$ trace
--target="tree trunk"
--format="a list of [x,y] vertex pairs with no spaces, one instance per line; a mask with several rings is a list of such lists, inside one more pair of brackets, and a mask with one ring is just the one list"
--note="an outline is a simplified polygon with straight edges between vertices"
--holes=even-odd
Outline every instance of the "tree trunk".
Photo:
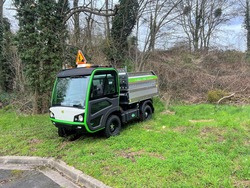
[[195,22],[195,28],[193,37],[194,51],[198,51],[199,47],[199,41],[200,37],[199,34],[201,23],[201,16],[202,18],[201,11],[202,11],[199,7],[199,1],[197,0],[196,3],[196,9],[195,13],[196,11],[195,15],[196,13]]
[[249,58],[250,56],[250,11],[249,13],[250,9],[249,4],[249,0],[246,0],[246,5],[245,20],[245,27],[247,31],[247,58]]
[[93,50],[93,47],[92,42],[93,42],[92,38],[93,26],[94,22],[93,15],[91,12],[85,19],[86,19],[85,35],[84,51],[88,54],[90,53],[91,55],[91,51]]
[[[110,28],[109,17],[104,18],[106,19],[106,39],[108,40],[110,37]],[[108,14],[109,4],[109,0],[105,0],[106,12],[106,14]]]
[[150,39],[149,44],[148,51],[154,51],[155,49],[155,45],[156,39],[157,29],[156,20],[157,18],[155,14],[154,17],[151,13],[150,24]]
[[[79,12],[77,12],[76,14],[75,12],[73,19],[74,17],[74,38],[73,36],[75,45],[76,46],[79,48],[80,43],[79,38],[80,40],[80,31],[79,16]],[[78,4],[79,0],[74,0],[73,5],[74,8],[78,7]]]
[[33,111],[33,114],[38,114],[39,111],[38,106],[38,99],[39,101],[38,96],[38,92],[36,88],[33,94],[32,105],[33,109],[32,107]]

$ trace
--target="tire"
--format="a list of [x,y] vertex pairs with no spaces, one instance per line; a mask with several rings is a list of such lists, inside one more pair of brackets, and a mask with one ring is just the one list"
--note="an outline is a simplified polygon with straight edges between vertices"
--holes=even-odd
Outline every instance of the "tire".
[[144,105],[146,106],[142,109],[141,120],[144,121],[150,120],[152,117],[152,108],[148,105]]
[[111,136],[115,136],[119,134],[121,129],[121,122],[120,118],[116,115],[111,115],[107,120],[104,131],[105,136],[108,138]]
[[64,137],[68,136],[72,134],[72,131],[68,130],[64,128],[60,128],[59,126],[58,131],[58,136],[60,137]]

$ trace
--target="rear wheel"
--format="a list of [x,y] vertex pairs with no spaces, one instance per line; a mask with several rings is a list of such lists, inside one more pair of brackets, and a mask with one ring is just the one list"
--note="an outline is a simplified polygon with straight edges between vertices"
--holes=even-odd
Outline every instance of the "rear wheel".
[[111,115],[108,119],[106,123],[106,124],[105,128],[104,133],[107,138],[111,136],[115,136],[119,134],[121,129],[121,123],[120,118],[116,115]]
[[144,105],[146,106],[142,109],[141,120],[146,121],[144,120],[148,120],[152,118],[152,110],[151,106],[148,105]]

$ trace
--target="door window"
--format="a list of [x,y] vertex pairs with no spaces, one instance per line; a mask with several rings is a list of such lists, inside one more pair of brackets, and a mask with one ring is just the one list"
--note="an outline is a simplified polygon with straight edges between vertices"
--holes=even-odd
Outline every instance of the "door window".
[[94,75],[91,90],[91,99],[95,99],[105,97],[112,97],[112,96],[117,94],[116,81],[115,73],[108,73],[104,74],[98,74]]

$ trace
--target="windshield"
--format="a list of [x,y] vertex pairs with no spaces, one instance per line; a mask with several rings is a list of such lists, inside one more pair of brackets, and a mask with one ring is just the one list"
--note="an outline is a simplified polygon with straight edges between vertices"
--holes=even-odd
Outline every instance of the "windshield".
[[83,108],[85,107],[85,100],[87,89],[89,78],[89,76],[82,76],[80,77],[74,77],[58,78],[54,89],[52,102],[52,106],[65,106]]

